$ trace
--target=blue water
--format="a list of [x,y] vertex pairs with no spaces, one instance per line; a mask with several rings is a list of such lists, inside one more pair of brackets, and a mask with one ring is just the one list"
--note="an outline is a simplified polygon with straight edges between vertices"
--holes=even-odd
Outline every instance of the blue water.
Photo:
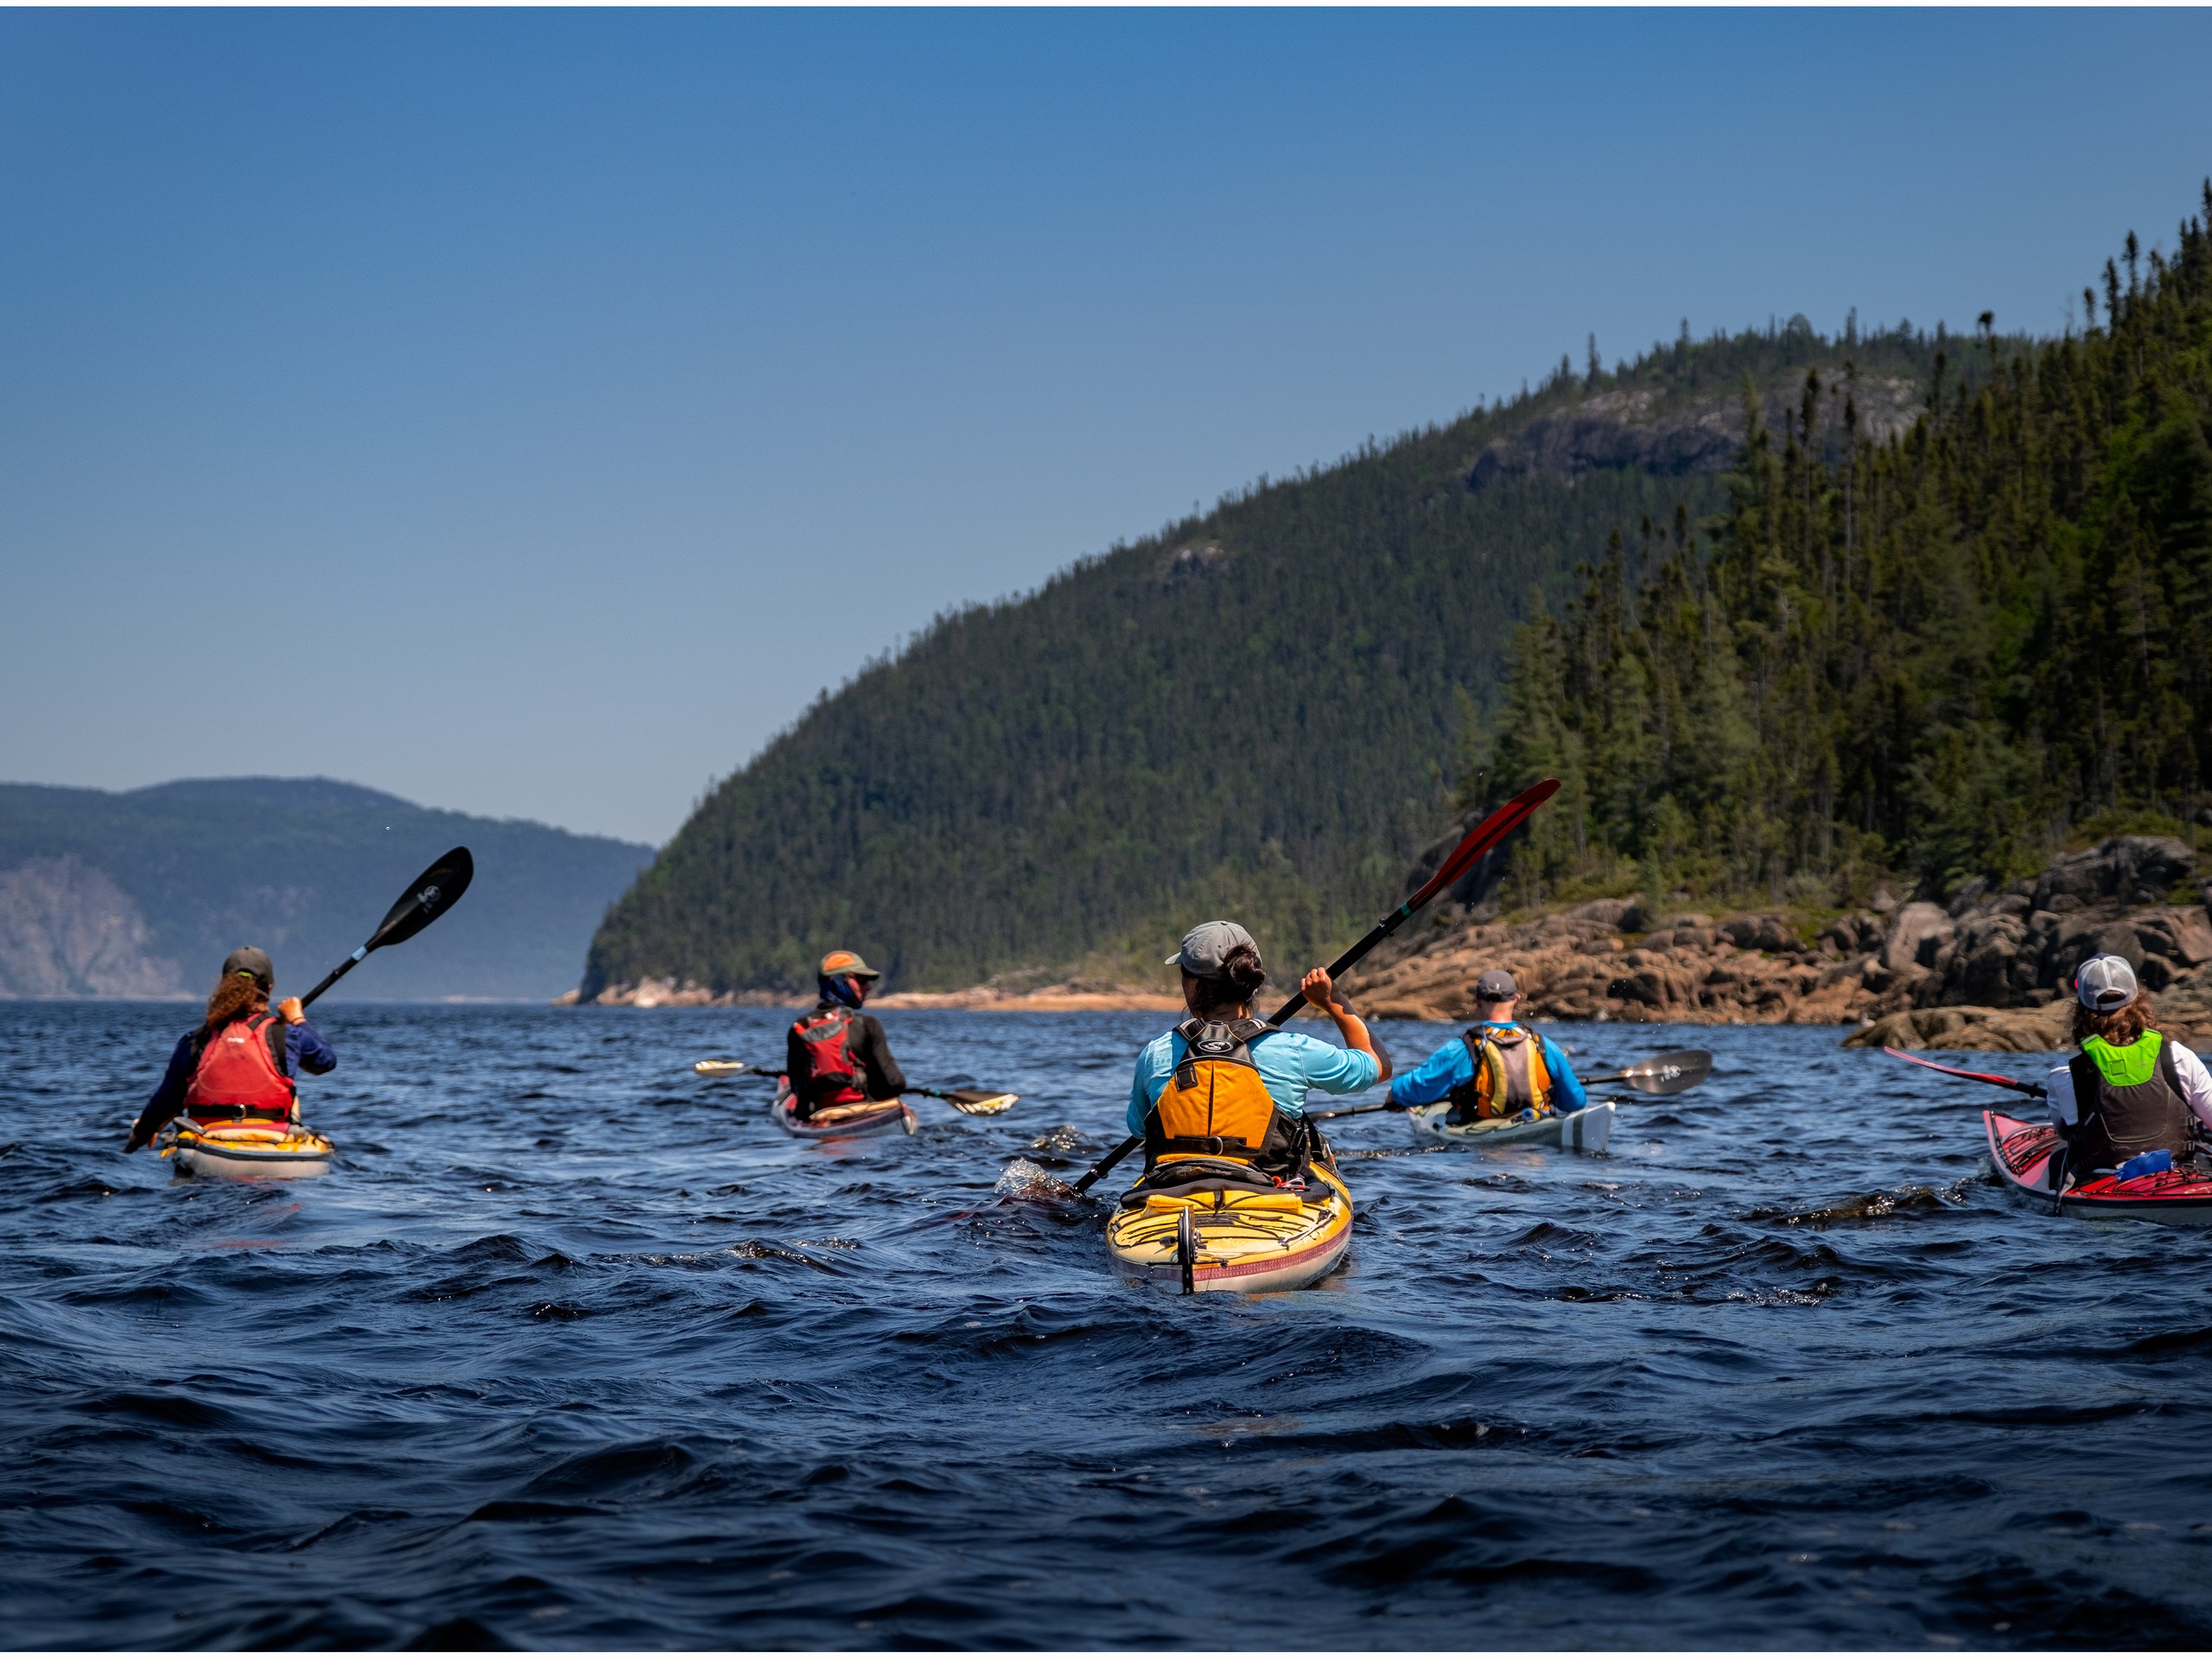
[[[779,1016],[747,1012],[330,1007],[324,1023],[343,1064],[305,1095],[342,1155],[322,1180],[265,1186],[173,1179],[168,1164],[116,1151],[181,1022],[177,1007],[0,1004],[10,1096],[0,1135],[0,1626],[10,1645],[400,1645],[1979,1646],[2212,1643],[2212,1236],[2141,1222],[2062,1222],[2018,1208],[1983,1177],[1978,1090],[1837,1046],[1832,1030],[1553,1027],[1586,1064],[1680,1045],[1715,1047],[1721,1071],[1694,1094],[1624,1106],[1611,1154],[1416,1152],[1401,1120],[1352,1119],[1337,1137],[1361,1212],[1349,1266],[1310,1293],[1181,1299],[1109,1268],[1093,1209],[992,1201],[1000,1172],[1022,1156],[1069,1175],[1117,1137],[1129,1059],[1154,1017],[899,1013],[886,1022],[916,1080],[1019,1088],[1020,1105],[993,1120],[925,1103],[914,1138],[811,1145],[775,1129],[759,1084],[696,1079],[696,1058],[774,1054]],[[1384,1038],[1409,1058],[1448,1033],[1395,1026]]]

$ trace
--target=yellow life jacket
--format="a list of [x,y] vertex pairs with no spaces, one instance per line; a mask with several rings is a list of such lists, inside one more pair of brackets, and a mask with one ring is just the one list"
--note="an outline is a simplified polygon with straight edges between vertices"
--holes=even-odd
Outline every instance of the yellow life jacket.
[[1540,1115],[1551,1111],[1554,1085],[1544,1056],[1542,1043],[1533,1033],[1516,1025],[1501,1028],[1483,1027],[1470,1028],[1464,1039],[1473,1063],[1473,1077],[1450,1090],[1453,1122],[1512,1116],[1530,1109]]
[[1279,1112],[1248,1052],[1250,1040],[1276,1027],[1249,1019],[1227,1024],[1193,1018],[1175,1027],[1187,1048],[1145,1121],[1147,1166],[1199,1158],[1251,1165],[1282,1149],[1287,1131],[1277,1128]]

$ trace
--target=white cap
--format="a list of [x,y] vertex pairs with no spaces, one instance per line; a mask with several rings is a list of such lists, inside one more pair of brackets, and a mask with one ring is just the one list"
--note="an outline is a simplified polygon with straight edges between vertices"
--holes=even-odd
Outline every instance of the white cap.
[[2126,958],[2112,954],[2090,958],[2077,969],[2075,982],[2077,998],[2083,1007],[2098,1013],[2107,1013],[2129,1004],[2138,994],[2138,983],[2133,971]]

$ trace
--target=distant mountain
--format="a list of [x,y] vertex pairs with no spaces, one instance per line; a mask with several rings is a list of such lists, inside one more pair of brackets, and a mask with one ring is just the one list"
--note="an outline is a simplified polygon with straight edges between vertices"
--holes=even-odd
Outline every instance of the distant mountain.
[[1396,900],[1398,874],[1446,818],[1477,710],[1491,703],[1516,625],[1572,593],[1578,563],[1599,562],[1616,531],[1646,545],[1719,511],[1753,414],[1773,426],[1796,416],[1808,370],[1827,387],[1816,426],[1840,446],[1847,397],[1862,435],[1882,441],[1910,428],[1943,339],[1906,327],[1827,340],[1800,318],[1765,331],[1657,346],[1632,364],[1560,368],[1538,390],[1307,472],[1224,497],[1216,510],[1067,569],[1030,595],[944,615],[899,656],[871,665],[715,790],[598,931],[582,988],[594,995],[652,979],[723,993],[803,988],[824,947],[849,943],[910,988],[946,988],[1084,963],[1090,971],[1143,971],[1189,922],[1227,911],[1253,924],[1271,960],[1311,959]]
[[0,997],[203,995],[231,948],[255,943],[272,953],[283,992],[304,990],[363,940],[409,880],[439,853],[457,843],[472,848],[478,874],[465,899],[432,929],[405,945],[373,955],[329,996],[363,999],[549,998],[573,985],[594,925],[652,856],[651,848],[515,821],[424,809],[388,794],[327,779],[242,779],[183,781],[124,792],[0,784]]

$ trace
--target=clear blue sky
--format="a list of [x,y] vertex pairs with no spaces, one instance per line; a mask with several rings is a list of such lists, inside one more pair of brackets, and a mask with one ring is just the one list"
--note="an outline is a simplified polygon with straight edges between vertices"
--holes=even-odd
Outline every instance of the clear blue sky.
[[2202,12],[285,13],[0,12],[0,779],[118,786],[244,772],[328,773],[442,805],[656,841],[816,695],[952,604],[1002,595],[1230,488],[1512,391],[1595,334],[1609,361],[1656,339],[1803,312],[1825,329],[1860,316],[2053,330],[2129,229],[2166,246],[2212,166],[2212,17]]

